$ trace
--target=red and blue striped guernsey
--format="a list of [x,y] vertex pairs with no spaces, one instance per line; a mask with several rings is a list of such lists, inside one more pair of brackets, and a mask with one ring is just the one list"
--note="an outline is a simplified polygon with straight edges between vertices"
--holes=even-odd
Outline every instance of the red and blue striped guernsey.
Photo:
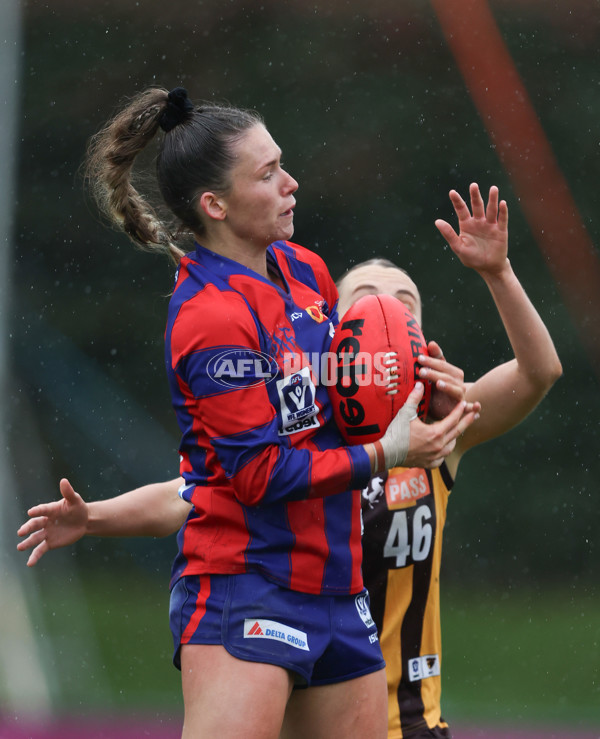
[[274,243],[267,249],[268,268],[280,277],[283,288],[238,263],[199,246],[181,260],[170,305],[166,333],[166,363],[173,403],[181,431],[181,473],[186,481],[179,494],[195,506],[178,536],[179,552],[173,566],[172,583],[184,575],[258,572],[283,587],[314,594],[352,594],[362,590],[360,498],[357,492],[368,483],[371,463],[363,447],[345,447],[334,423],[326,386],[319,382],[319,358],[328,352],[336,320],[337,290],[321,258],[303,247],[284,241]]

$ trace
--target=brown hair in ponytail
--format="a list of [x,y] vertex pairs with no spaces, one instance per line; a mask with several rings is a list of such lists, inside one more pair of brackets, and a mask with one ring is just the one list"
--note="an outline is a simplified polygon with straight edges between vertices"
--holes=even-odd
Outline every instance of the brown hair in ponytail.
[[134,243],[152,251],[167,252],[177,264],[184,252],[176,243],[175,229],[170,228],[159,216],[156,209],[132,185],[132,172],[135,159],[155,136],[159,128],[165,129],[156,162],[158,184],[163,200],[185,229],[200,235],[205,231],[198,207],[198,199],[204,191],[226,192],[233,163],[232,146],[248,130],[263,121],[257,113],[230,107],[210,104],[195,108],[187,100],[186,91],[179,87],[169,93],[164,88],[151,88],[133,97],[91,140],[87,154],[85,172],[92,193],[101,210],[112,223],[125,231]]

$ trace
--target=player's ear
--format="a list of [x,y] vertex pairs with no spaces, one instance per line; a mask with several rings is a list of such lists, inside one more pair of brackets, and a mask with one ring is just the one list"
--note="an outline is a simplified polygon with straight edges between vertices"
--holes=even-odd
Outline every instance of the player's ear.
[[214,193],[206,191],[200,197],[199,204],[202,211],[210,218],[217,220],[225,220],[227,210],[225,201]]

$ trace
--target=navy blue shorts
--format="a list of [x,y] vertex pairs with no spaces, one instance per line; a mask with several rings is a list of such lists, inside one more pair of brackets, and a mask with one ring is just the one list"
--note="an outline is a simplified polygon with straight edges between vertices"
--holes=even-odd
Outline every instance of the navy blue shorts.
[[235,575],[208,575],[183,577],[172,587],[170,604],[170,623],[174,641],[174,665],[180,669],[180,648],[182,644],[222,644],[230,654],[239,659],[277,665],[295,673],[297,686],[322,685],[352,679],[385,668],[376,628],[369,610],[369,597],[366,590],[357,595],[311,595],[282,588],[254,572]]

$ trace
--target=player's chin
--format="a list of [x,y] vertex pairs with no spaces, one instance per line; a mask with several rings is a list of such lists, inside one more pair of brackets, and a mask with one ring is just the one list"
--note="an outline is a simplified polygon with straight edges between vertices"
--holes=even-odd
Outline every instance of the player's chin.
[[294,230],[293,218],[286,218],[282,216],[276,230],[278,234],[275,240],[289,240],[293,236]]

